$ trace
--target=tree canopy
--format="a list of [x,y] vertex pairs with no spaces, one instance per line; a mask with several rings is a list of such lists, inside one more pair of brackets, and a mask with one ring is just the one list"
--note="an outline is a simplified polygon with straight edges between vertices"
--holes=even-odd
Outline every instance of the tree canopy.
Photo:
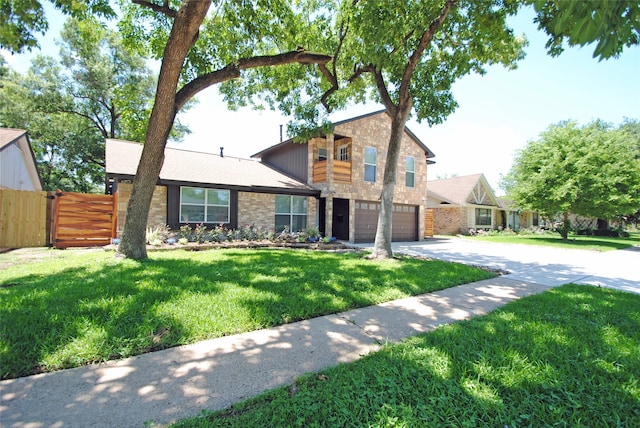
[[[154,93],[155,80],[143,57],[123,45],[119,34],[90,17],[82,21],[71,18],[65,23],[61,32],[59,61],[52,57],[38,56],[33,59],[30,70],[23,75],[12,71],[5,76],[0,92],[0,126],[28,129],[46,190],[93,191],[104,189],[104,139],[119,138],[143,142]],[[186,130],[179,124],[174,128],[173,137],[180,138]]]
[[[638,147],[637,121],[628,121],[617,127],[597,120],[582,127],[573,121],[565,121],[551,126],[541,134],[538,140],[529,142],[527,146],[516,154],[511,170],[504,178],[502,185],[508,196],[519,208],[538,212],[551,219],[561,215],[566,219],[570,213],[594,218],[611,219],[640,210],[640,151]],[[566,239],[567,225],[560,232]]]
[[551,55],[556,56],[564,50],[564,41],[570,46],[581,46],[596,43],[593,58],[605,59],[618,57],[626,47],[640,44],[640,3],[636,0],[617,0],[613,1],[591,0],[528,0],[527,3],[533,3],[537,14],[535,20],[538,24],[538,28],[545,32],[549,37],[546,47]]

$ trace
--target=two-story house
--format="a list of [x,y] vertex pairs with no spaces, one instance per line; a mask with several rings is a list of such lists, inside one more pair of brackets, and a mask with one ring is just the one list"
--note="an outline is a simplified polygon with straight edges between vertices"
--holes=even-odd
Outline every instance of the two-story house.
[[[278,232],[287,227],[293,232],[316,226],[323,235],[353,242],[372,242],[375,237],[386,154],[391,128],[391,119],[383,112],[378,112],[335,123],[332,133],[301,143],[288,140],[255,154],[262,161],[169,148],[165,149],[165,161],[156,187],[148,220],[148,226],[165,224],[176,230],[182,225],[203,223],[211,227],[222,224],[233,229],[250,225]],[[392,231],[393,241],[421,240],[424,235],[427,165],[433,154],[410,130],[406,129],[397,172]],[[106,141],[106,167],[108,183],[118,202],[118,234],[122,232],[132,183],[142,150],[142,144],[110,139]]]
[[[387,151],[391,130],[391,120],[383,110],[335,123],[332,133],[301,143],[288,140],[253,155],[264,163],[319,190],[317,224],[322,234],[353,242],[372,242],[375,238]],[[414,241],[423,239],[426,202],[427,165],[434,154],[406,127],[397,170],[392,221],[392,241]]]

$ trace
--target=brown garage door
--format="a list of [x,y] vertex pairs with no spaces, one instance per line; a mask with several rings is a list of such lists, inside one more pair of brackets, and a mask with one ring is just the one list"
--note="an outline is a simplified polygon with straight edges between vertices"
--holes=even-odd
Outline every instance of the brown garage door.
[[[380,206],[380,203],[368,201],[356,201],[355,206],[355,242],[373,242],[375,237]],[[392,218],[392,241],[413,241],[417,240],[418,221],[417,217],[418,207],[409,205],[394,204],[394,210]]]

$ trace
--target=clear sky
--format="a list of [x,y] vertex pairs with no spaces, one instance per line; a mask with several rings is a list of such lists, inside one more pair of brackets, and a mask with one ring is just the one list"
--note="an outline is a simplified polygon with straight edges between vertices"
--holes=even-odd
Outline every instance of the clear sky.
[[[620,58],[600,62],[592,57],[593,47],[569,48],[559,57],[553,58],[547,55],[544,46],[547,37],[532,23],[533,13],[527,9],[510,21],[516,34],[525,34],[529,42],[526,58],[519,63],[518,69],[509,71],[501,67],[488,67],[485,76],[471,75],[458,81],[453,88],[453,94],[460,106],[443,124],[432,127],[412,120],[407,125],[435,154],[435,164],[428,167],[428,180],[447,176],[483,173],[498,195],[503,193],[498,187],[501,176],[509,171],[515,151],[522,148],[550,125],[569,118],[583,124],[599,118],[618,125],[625,117],[640,119],[640,48],[636,47],[625,50]],[[200,93],[198,105],[180,116],[180,120],[191,128],[192,133],[180,143],[172,145],[191,150],[218,153],[221,146],[225,147],[225,155],[245,158],[280,141],[279,125],[288,123],[287,118],[270,111],[257,112],[245,107],[235,112],[228,111],[214,87]],[[381,104],[356,105],[332,115],[329,119],[337,121],[382,109]],[[42,43],[43,51],[52,56],[58,49],[51,42],[61,27],[52,23],[50,32]],[[29,66],[29,55],[12,56],[2,53],[11,66],[21,72]]]

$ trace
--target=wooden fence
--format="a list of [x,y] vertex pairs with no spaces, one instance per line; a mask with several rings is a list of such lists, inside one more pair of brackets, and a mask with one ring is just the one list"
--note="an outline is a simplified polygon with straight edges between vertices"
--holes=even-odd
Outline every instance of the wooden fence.
[[48,204],[47,192],[41,191],[27,191],[8,189],[0,189],[0,248],[13,248],[45,246],[48,242],[47,224]]
[[429,208],[425,210],[425,234],[424,232],[425,237],[433,237],[434,235],[434,209],[430,208]]
[[111,238],[116,236],[117,216],[117,206],[114,195],[85,194],[69,192],[56,192],[53,234],[53,244],[56,248],[102,246],[110,244]]

